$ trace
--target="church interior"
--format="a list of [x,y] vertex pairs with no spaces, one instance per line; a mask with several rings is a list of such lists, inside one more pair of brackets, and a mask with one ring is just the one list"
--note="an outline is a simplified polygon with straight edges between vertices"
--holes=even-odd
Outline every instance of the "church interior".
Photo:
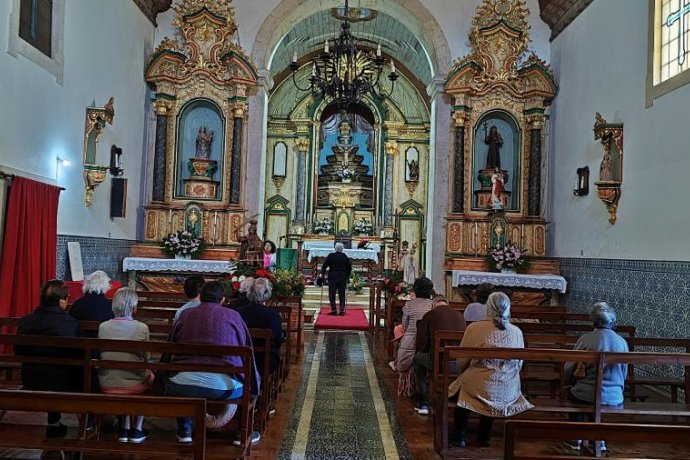
[[[684,205],[690,146],[690,2],[681,0],[5,0],[0,3],[0,457],[4,458],[124,458],[426,459],[449,458],[688,458],[690,367],[690,269],[690,217]],[[119,287],[138,295],[134,318],[148,325],[145,349],[162,360],[155,376],[171,373],[161,357],[183,352],[173,341],[179,307],[190,299],[184,279],[198,275],[221,286],[225,305],[234,308],[257,293],[242,282],[266,277],[274,284],[260,304],[279,312],[283,329],[276,353],[280,366],[262,378],[257,400],[245,391],[234,406],[201,399],[201,420],[188,444],[175,441],[175,417],[190,417],[199,396],[177,406],[170,395],[91,395],[89,390],[59,398],[21,387],[25,366],[58,365],[12,352],[32,346],[75,348],[86,383],[99,374],[99,324],[82,320],[85,338],[55,338],[55,343],[22,337],[22,319],[43,303],[46,285],[60,279],[70,295],[60,313],[67,313],[98,270],[107,273],[109,300]],[[532,408],[513,416],[503,411],[484,413],[462,403],[468,382],[451,402],[456,360],[471,367],[488,363],[492,373],[518,362],[517,386]],[[144,411],[147,437],[118,443],[114,409]],[[463,317],[461,329],[441,321],[426,345],[420,345],[421,318],[441,304]],[[511,345],[464,344],[487,321],[503,332],[516,330],[520,340]],[[586,368],[594,400],[572,402],[576,361]],[[604,329],[620,338],[625,350],[584,346],[588,336]],[[625,369],[620,386],[624,401],[608,405],[604,389],[614,368]],[[333,252],[348,257],[338,317],[335,300],[337,265],[329,265]],[[51,413],[62,413],[72,436],[54,438],[42,433]],[[238,409],[228,424],[236,439],[215,428],[218,407]],[[468,319],[468,305],[487,304],[482,320]],[[418,354],[430,358],[428,381],[419,375]],[[246,358],[230,375],[251,375],[255,369]],[[497,290],[506,294],[507,307],[493,308]],[[245,323],[255,345],[269,341]],[[509,329],[499,325],[503,314],[512,318]],[[487,282],[494,292],[481,300]],[[611,321],[599,323],[601,308]],[[434,285],[427,293],[421,278]]]

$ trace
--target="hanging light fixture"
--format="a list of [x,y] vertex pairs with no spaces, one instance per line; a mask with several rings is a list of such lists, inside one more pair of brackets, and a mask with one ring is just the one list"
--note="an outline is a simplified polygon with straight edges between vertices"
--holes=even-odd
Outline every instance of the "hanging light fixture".
[[344,13],[339,37],[325,41],[323,51],[320,55],[312,60],[312,71],[309,80],[310,86],[306,88],[300,87],[296,80],[296,73],[300,67],[297,61],[297,53],[294,53],[290,68],[294,85],[301,91],[311,91],[315,98],[324,99],[329,103],[333,103],[342,111],[347,112],[350,107],[360,102],[365,94],[384,99],[390,97],[393,91],[395,82],[399,77],[391,58],[391,71],[387,78],[391,83],[390,91],[386,92],[379,88],[379,83],[385,62],[379,44],[375,53],[366,51],[358,48],[357,41],[350,29],[350,17],[349,0],[345,0]]

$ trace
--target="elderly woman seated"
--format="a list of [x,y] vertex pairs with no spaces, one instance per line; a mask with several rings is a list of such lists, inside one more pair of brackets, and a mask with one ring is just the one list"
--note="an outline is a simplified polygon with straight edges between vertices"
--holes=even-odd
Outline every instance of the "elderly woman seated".
[[[614,309],[605,302],[599,302],[594,304],[590,312],[590,316],[595,330],[580,337],[573,349],[578,350],[620,352],[628,352],[629,348],[625,339],[613,331],[617,318]],[[592,362],[584,365],[584,375],[576,376],[576,369],[580,366],[576,363],[572,362],[565,365],[566,378],[575,383],[571,386],[569,397],[574,402],[590,405],[594,404],[596,381],[596,367]],[[603,370],[601,404],[607,406],[615,406],[623,403],[624,399],[623,393],[625,380],[627,373],[627,364],[623,363],[607,364]],[[585,414],[579,413],[573,413],[569,416],[572,421],[584,421]],[[582,445],[582,440],[575,440],[567,443],[572,449],[579,450]],[[599,441],[601,450],[606,450],[605,441]]]
[[[112,308],[115,318],[99,324],[98,338],[106,339],[145,341],[149,341],[149,330],[147,325],[138,321],[133,318],[138,301],[138,297],[135,290],[130,288],[120,288],[113,297]],[[148,390],[151,386],[154,376],[150,370],[101,369],[99,373],[99,381],[102,393],[111,394],[141,394]],[[148,434],[143,428],[144,416],[135,416],[134,428],[131,423],[130,416],[126,415],[121,420],[119,442],[141,443],[148,438]],[[149,357],[147,352],[136,353],[103,351],[102,359],[106,360],[129,361],[147,361]]]
[[[520,413],[533,407],[524,397],[521,392],[520,371],[523,363],[518,360],[462,360],[457,364],[461,375],[449,386],[449,396],[458,394],[458,407],[455,412],[455,424],[458,438],[457,442],[460,447],[466,447],[466,434],[470,410],[480,415],[478,437],[479,446],[489,446],[494,417],[507,417]],[[521,330],[510,323],[510,301],[507,295],[501,292],[495,292],[490,295],[486,304],[487,318],[470,324],[464,333],[460,346],[475,348],[524,348],[524,342]]]
[[[272,333],[271,340],[270,373],[273,373],[278,368],[280,348],[282,340],[282,319],[279,313],[275,310],[266,306],[266,303],[270,298],[272,294],[272,286],[269,280],[265,278],[257,278],[251,285],[247,293],[247,297],[250,303],[238,308],[237,311],[244,321],[248,328],[266,329],[270,329]],[[263,376],[264,354],[256,351],[255,355],[257,371]],[[264,345],[260,339],[255,341],[255,345],[259,347]]]
[[[98,270],[87,276],[83,288],[84,296],[75,301],[70,310],[70,314],[75,318],[81,321],[95,321],[102,322],[113,318],[112,304],[110,300],[105,297],[111,286],[110,278],[104,271]],[[88,332],[84,335],[95,337],[96,332]]]

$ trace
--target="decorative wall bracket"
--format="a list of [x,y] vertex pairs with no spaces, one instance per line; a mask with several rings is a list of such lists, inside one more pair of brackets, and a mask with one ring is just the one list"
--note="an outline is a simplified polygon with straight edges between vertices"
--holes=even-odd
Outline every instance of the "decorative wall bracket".
[[96,187],[103,182],[106,176],[106,172],[110,169],[110,165],[101,165],[97,164],[97,147],[99,138],[107,123],[112,125],[114,114],[114,98],[110,97],[109,102],[102,107],[95,107],[95,104],[86,108],[85,134],[84,141],[84,156],[83,160],[84,170],[85,194],[85,202],[86,206],[91,206],[93,202],[93,194]]
[[623,147],[624,137],[623,124],[615,124],[609,123],[597,112],[595,116],[594,133],[595,140],[600,140],[604,149],[604,154],[600,166],[599,181],[594,182],[598,189],[597,195],[605,204],[609,213],[609,221],[613,226],[616,222],[617,216],[617,208],[621,193],[623,159],[624,153]]

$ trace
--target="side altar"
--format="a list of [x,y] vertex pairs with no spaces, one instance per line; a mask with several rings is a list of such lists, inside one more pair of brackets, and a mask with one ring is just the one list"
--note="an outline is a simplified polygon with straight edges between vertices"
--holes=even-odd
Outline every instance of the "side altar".
[[204,239],[208,247],[203,258],[227,260],[237,256],[245,224],[245,188],[247,145],[248,99],[256,91],[258,75],[250,56],[232,40],[237,29],[230,1],[200,2],[193,0],[182,0],[173,7],[176,13],[173,23],[176,33],[175,38],[164,38],[149,58],[145,68],[145,78],[154,95],[155,125],[155,145],[152,157],[151,199],[144,209],[144,244],[133,247],[132,256],[162,257],[157,244],[169,233],[186,230]]
[[548,143],[543,141],[548,106],[557,93],[557,85],[551,68],[533,52],[529,53],[529,13],[524,0],[505,2],[483,0],[477,8],[469,34],[470,53],[456,61],[445,83],[445,92],[453,98],[453,139],[450,155],[451,159],[449,201],[446,229],[446,293],[452,293],[454,270],[487,271],[486,256],[489,250],[512,243],[525,252],[532,261],[530,271],[534,273],[559,275],[558,262],[545,259],[547,252],[547,223],[543,211],[543,184],[546,180],[544,167]]

